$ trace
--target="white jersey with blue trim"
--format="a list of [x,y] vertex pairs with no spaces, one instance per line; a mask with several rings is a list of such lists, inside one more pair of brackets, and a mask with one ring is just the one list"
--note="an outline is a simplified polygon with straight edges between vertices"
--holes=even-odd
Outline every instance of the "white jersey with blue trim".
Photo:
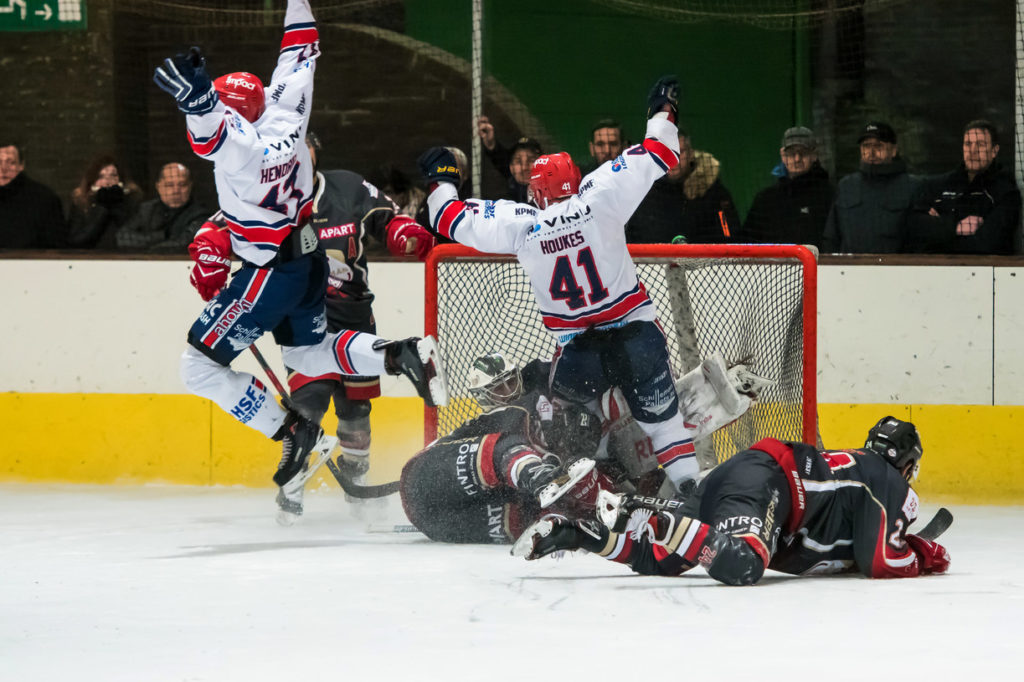
[[319,51],[318,32],[307,0],[289,0],[285,17],[285,29],[278,60],[269,86],[265,88],[266,110],[254,124],[220,102],[208,114],[187,116],[188,137],[194,151],[200,156],[213,161],[219,206],[227,221],[235,253],[242,259],[261,266],[275,257],[282,242],[294,228],[308,221],[312,209],[313,167],[305,139],[312,102],[314,71]]
[[439,183],[428,199],[431,223],[440,234],[483,252],[515,255],[528,276],[546,327],[562,345],[586,328],[611,326],[635,320],[656,320],[657,312],[638,277],[626,243],[624,225],[658,178],[679,162],[678,129],[663,114],[649,120],[645,139],[583,178],[577,195],[543,209],[510,201],[459,200],[455,186],[449,183]]

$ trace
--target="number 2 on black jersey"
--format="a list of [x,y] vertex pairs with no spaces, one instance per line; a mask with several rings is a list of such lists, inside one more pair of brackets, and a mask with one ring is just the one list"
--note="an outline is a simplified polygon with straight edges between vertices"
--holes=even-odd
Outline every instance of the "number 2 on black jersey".
[[[549,289],[553,301],[564,300],[571,310],[575,310],[587,305],[587,298],[583,289],[579,285],[568,255],[561,255],[556,259]],[[590,289],[589,300],[590,304],[594,304],[604,299],[609,295],[608,290],[604,287],[597,269],[591,249],[587,247],[577,253],[577,264],[583,268]]]

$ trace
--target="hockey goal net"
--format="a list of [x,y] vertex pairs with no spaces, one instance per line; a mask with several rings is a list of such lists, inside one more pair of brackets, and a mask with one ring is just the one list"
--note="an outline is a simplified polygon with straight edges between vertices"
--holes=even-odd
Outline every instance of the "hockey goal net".
[[[776,383],[763,389],[752,409],[697,450],[703,467],[719,462],[764,437],[816,443],[816,259],[809,249],[797,245],[631,245],[630,249],[640,277],[655,304],[668,339],[673,369],[680,377],[717,349],[729,365],[743,363],[753,372]],[[556,343],[542,325],[539,310],[523,270],[513,257],[486,255],[456,244],[437,247],[426,261],[426,332],[437,337],[448,374],[451,401],[448,407],[427,411],[426,439],[447,434],[480,410],[468,392],[468,372],[475,357],[499,350],[521,366],[535,358],[551,358]]]

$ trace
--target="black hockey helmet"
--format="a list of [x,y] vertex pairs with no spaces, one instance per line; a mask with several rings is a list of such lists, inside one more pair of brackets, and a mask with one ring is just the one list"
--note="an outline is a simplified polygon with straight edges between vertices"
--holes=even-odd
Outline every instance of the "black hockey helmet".
[[865,448],[877,453],[902,472],[907,471],[907,478],[916,478],[923,449],[916,427],[912,423],[900,420],[889,415],[880,420],[869,431],[865,444]]
[[500,353],[494,352],[477,357],[474,361],[469,373],[469,392],[483,409],[488,409],[507,404],[522,395],[522,380],[520,368]]

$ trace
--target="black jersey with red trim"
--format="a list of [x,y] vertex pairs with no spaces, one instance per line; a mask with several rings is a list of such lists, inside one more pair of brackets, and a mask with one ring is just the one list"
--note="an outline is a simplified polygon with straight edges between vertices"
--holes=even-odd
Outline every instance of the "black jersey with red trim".
[[912,577],[919,573],[917,556],[904,540],[908,528],[918,516],[918,496],[898,470],[877,454],[868,450],[818,451],[804,443],[784,443],[771,438],[753,444],[750,449],[764,452],[773,457],[786,474],[791,492],[791,509],[779,547],[771,559],[769,568],[791,574],[822,574],[858,570],[868,577]]
[[328,257],[330,269],[327,294],[327,307],[347,300],[372,301],[374,296],[370,290],[364,241],[368,235],[386,245],[388,224],[399,211],[398,206],[385,194],[358,174],[347,170],[330,170],[316,173],[311,222]]

